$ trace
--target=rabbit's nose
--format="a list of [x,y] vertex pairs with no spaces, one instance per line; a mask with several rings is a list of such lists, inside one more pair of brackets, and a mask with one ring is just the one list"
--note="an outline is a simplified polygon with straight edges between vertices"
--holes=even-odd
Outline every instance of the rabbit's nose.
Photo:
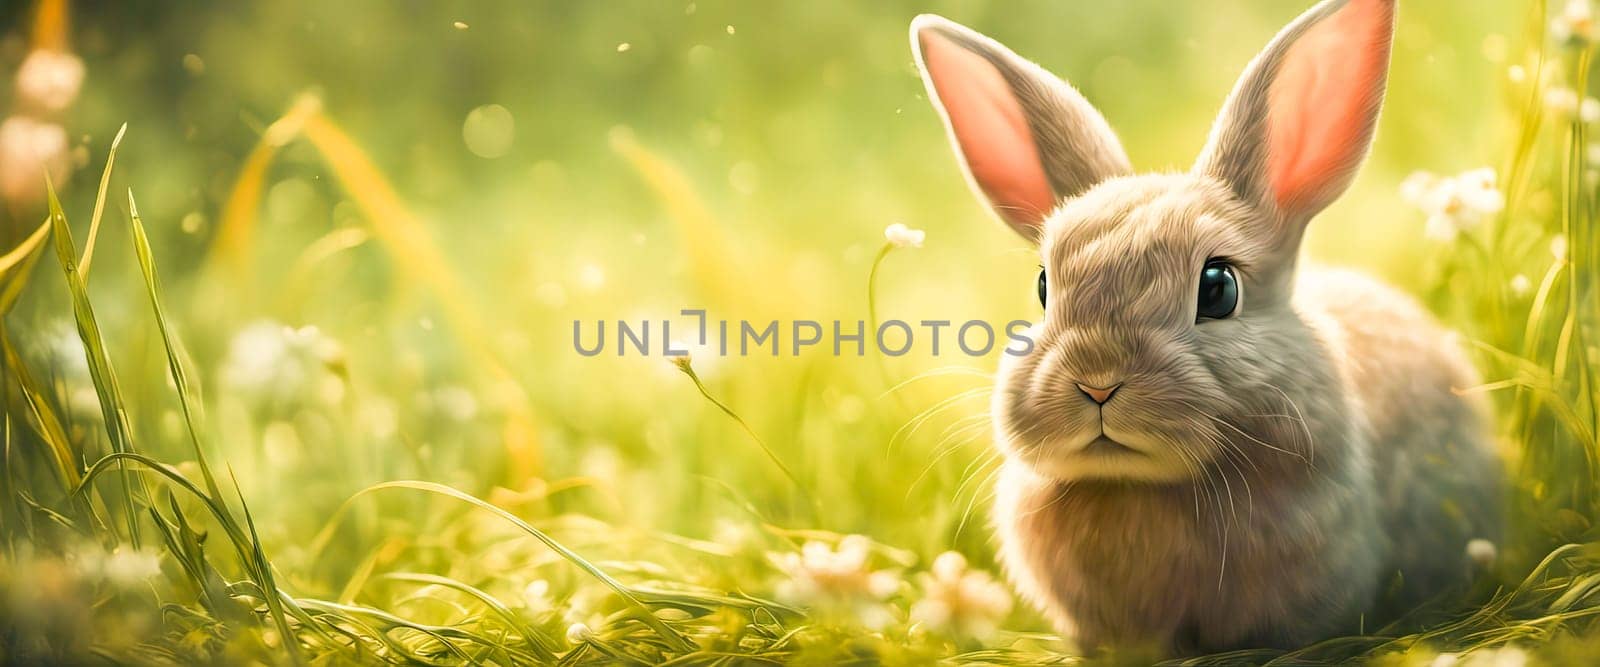
[[1121,383],[1117,383],[1107,387],[1094,387],[1081,383],[1075,383],[1077,388],[1087,397],[1096,403],[1102,405],[1111,399],[1121,385]]

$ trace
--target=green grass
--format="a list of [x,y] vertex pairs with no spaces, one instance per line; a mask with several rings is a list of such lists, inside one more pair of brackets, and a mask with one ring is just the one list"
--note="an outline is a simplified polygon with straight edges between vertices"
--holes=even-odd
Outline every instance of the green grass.
[[[264,123],[254,162],[220,187],[220,228],[193,240],[179,233],[175,207],[108,194],[120,178],[157,203],[173,199],[163,158],[182,174],[182,143],[153,151],[136,122],[113,174],[114,139],[96,189],[61,190],[88,213],[84,248],[52,186],[45,221],[0,258],[0,378],[6,415],[0,471],[0,659],[134,663],[925,663],[934,661],[1058,664],[1081,661],[1023,601],[995,601],[993,548],[984,522],[996,456],[987,444],[988,360],[832,356],[710,358],[580,357],[571,350],[570,323],[708,308],[713,318],[921,319],[949,314],[1001,321],[1025,316],[1035,259],[1004,244],[999,225],[983,227],[949,171],[921,167],[947,158],[935,122],[908,93],[905,114],[921,113],[912,129],[864,118],[861,123],[927,148],[869,166],[813,183],[769,183],[744,200],[727,192],[744,184],[661,126],[607,130],[595,156],[522,172],[542,200],[583,223],[502,224],[494,215],[524,210],[523,181],[471,183],[460,199],[426,194],[431,183],[384,144],[348,133],[336,105],[301,96],[278,123]],[[1527,76],[1476,121],[1507,138],[1481,142],[1507,196],[1506,210],[1447,245],[1420,241],[1421,213],[1396,207],[1397,165],[1451,173],[1478,165],[1457,151],[1423,148],[1422,120],[1467,124],[1402,86],[1394,94],[1377,156],[1350,201],[1323,217],[1312,252],[1340,256],[1340,223],[1379,210],[1405,244],[1385,250],[1392,272],[1463,336],[1483,371],[1510,477],[1511,528],[1496,565],[1465,599],[1442,600],[1400,621],[1289,653],[1257,651],[1184,660],[1183,664],[1430,664],[1438,653],[1525,651],[1537,663],[1572,664],[1600,654],[1600,243],[1587,126],[1544,109],[1549,85],[1589,89],[1590,52],[1547,44],[1545,7],[1528,4],[1525,35]],[[747,56],[788,52],[762,21],[717,17],[710,35]],[[1420,26],[1432,15],[1425,5],[1401,28],[1396,80],[1422,83]],[[951,550],[967,557],[955,574],[994,604],[965,598],[953,623],[937,556]],[[899,218],[930,231],[926,249],[882,249],[881,227]],[[762,142],[736,107],[720,129],[737,146]],[[902,34],[891,45],[862,47],[861,62],[904,60]],[[758,162],[765,178],[824,166],[823,162]],[[873,87],[839,72],[849,100],[880,102]],[[616,58],[646,58],[660,43],[633,36],[634,48]],[[875,193],[882,172],[892,172],[908,192]],[[1116,106],[1116,94],[1089,78],[1090,96]],[[861,31],[904,21],[864,13]],[[1439,24],[1440,34],[1480,38],[1469,26]],[[826,124],[837,109],[805,108],[803,118]],[[462,39],[497,26],[470,18]],[[579,167],[611,164],[597,185]],[[1150,154],[1161,141],[1134,137],[1131,148]],[[917,222],[961,217],[962,231]],[[839,151],[850,137],[812,142]]]

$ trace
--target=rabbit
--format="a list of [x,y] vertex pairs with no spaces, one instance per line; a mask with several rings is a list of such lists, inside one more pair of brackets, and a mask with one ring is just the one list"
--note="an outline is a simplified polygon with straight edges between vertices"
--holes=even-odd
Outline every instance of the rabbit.
[[911,46],[930,100],[940,114],[967,181],[996,215],[1040,250],[1042,320],[1028,329],[1032,352],[1001,360],[991,406],[996,444],[1003,454],[992,513],[1001,561],[1014,587],[1083,651],[1141,647],[1178,655],[1247,648],[1291,648],[1362,629],[1472,581],[1467,542],[1498,536],[1502,469],[1481,397],[1461,392],[1480,382],[1456,341],[1415,300],[1361,273],[1299,265],[1299,248],[1305,226],[1347,189],[1369,149],[1385,92],[1396,0],[1325,0],[1294,20],[1250,63],[1226,101],[1200,157],[1188,173],[1137,175],[1106,120],[1073,87],[987,37],[936,15],[919,15],[911,25]]

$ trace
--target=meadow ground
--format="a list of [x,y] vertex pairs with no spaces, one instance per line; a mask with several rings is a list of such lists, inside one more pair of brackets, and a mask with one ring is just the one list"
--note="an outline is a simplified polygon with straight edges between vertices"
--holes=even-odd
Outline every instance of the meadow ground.
[[[912,14],[935,10],[991,33],[1075,82],[1105,110],[1140,166],[1187,165],[1234,73],[1300,7],[1271,1],[1008,4],[813,3],[751,7],[711,2],[552,6],[281,2],[252,7],[80,9],[46,0],[0,7],[0,69],[16,79],[0,101],[0,363],[5,411],[0,485],[0,661],[156,663],[1075,663],[1081,659],[998,579],[986,518],[996,457],[988,442],[989,357],[781,355],[583,356],[573,349],[573,321],[667,319],[689,331],[681,308],[704,308],[714,320],[1034,319],[1036,259],[970,199],[913,72],[903,33]],[[1313,260],[1359,266],[1407,288],[1457,331],[1481,368],[1510,478],[1511,527],[1503,541],[1440,559],[1476,558],[1489,566],[1477,588],[1399,621],[1286,654],[1262,651],[1191,659],[1187,663],[1581,664],[1600,654],[1600,488],[1600,234],[1596,234],[1600,103],[1587,96],[1596,29],[1585,3],[1403,1],[1389,102],[1373,158],[1351,194],[1312,225]]]

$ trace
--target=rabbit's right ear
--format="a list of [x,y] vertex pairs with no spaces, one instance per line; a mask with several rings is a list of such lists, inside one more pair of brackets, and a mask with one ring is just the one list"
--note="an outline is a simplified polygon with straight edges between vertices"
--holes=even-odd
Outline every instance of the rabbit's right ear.
[[989,38],[938,16],[921,14],[911,24],[911,43],[929,95],[944,121],[952,143],[970,182],[1006,222],[1027,239],[1038,241],[1043,222],[1062,200],[1079,194],[1107,178],[1130,173],[1130,161],[1104,118],[1073,87]]

